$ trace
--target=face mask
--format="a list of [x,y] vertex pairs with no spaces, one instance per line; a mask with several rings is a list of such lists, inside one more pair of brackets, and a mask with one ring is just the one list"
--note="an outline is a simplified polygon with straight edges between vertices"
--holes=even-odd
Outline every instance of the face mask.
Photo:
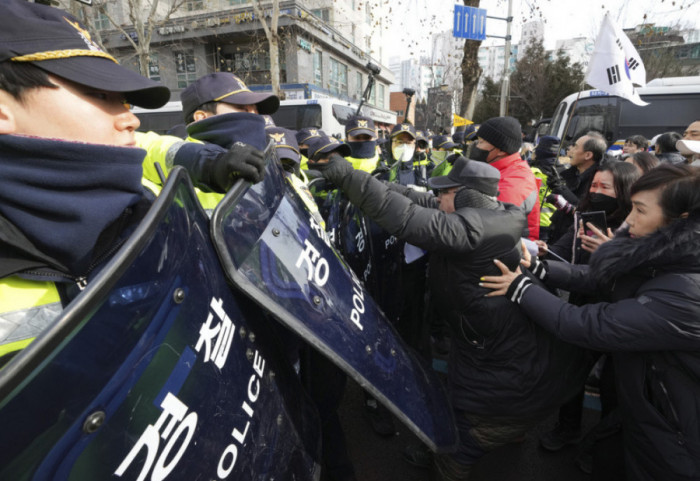
[[437,163],[442,163],[446,158],[449,152],[447,151],[432,151],[431,156],[432,160]]
[[392,152],[394,159],[398,162],[408,162],[412,160],[415,150],[415,145],[405,144],[399,144],[392,147]]
[[300,148],[300,151],[301,155],[307,158],[308,158],[308,148]]
[[372,140],[373,141],[350,141],[346,143],[351,147],[352,156],[353,158],[362,159],[373,158],[376,154],[376,141]]
[[481,149],[473,145],[471,148],[470,159],[481,162],[486,162],[489,155],[492,150],[487,150]]
[[608,215],[612,214],[618,207],[618,203],[616,198],[604,194],[598,193],[590,194],[590,202],[592,211],[604,211]]

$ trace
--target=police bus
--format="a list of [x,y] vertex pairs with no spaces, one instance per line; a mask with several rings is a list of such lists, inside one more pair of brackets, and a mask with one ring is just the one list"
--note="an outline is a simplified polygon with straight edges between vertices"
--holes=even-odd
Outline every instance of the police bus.
[[[272,116],[277,126],[293,130],[299,130],[306,127],[313,127],[320,128],[328,135],[344,138],[345,126],[349,118],[355,115],[359,104],[354,103],[334,98],[326,98],[322,99],[310,99],[288,100],[282,101],[279,110]],[[361,114],[373,119],[378,130],[388,131],[397,121],[396,113],[363,104]]]
[[589,131],[599,131],[604,135],[609,144],[638,134],[650,139],[658,134],[671,131],[682,133],[689,124],[698,119],[700,108],[700,76],[659,79],[651,80],[646,87],[637,89],[641,99],[650,105],[638,106],[627,100],[599,90],[588,90],[567,96],[558,105],[552,118],[547,135],[557,136],[566,144],[570,144],[572,140]]
[[[349,118],[356,113],[358,104],[334,98],[310,99],[288,100],[282,101],[279,110],[272,116],[277,126],[293,130],[299,130],[305,127],[321,128],[329,137],[334,135],[344,139],[344,126]],[[169,133],[175,126],[184,124],[181,101],[172,101],[158,109],[146,109],[135,107],[131,110],[142,122],[138,130],[145,132],[151,131],[161,134]],[[362,115],[371,117],[379,130],[389,131],[397,121],[396,113],[365,105],[362,109]]]

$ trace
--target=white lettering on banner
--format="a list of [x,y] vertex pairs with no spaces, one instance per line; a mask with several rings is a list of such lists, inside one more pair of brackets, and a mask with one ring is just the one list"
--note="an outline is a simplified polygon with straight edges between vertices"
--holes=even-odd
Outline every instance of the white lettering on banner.
[[211,298],[210,307],[221,322],[214,326],[212,326],[214,315],[209,311],[207,319],[202,325],[199,332],[200,336],[195,347],[198,353],[204,346],[204,362],[212,361],[220,369],[224,367],[233,340],[235,327],[223,308],[223,302],[221,299]]
[[361,286],[359,282],[355,276],[353,276],[353,294],[352,298],[353,306],[350,317],[351,321],[361,330],[363,330],[363,326],[361,322],[362,315],[365,311],[364,298],[364,294]]
[[307,281],[314,281],[320,288],[327,283],[329,275],[329,265],[327,260],[321,257],[319,253],[314,246],[309,243],[308,239],[304,241],[305,245],[305,249],[301,252],[297,261],[295,267],[299,268],[305,261],[307,272]]
[[243,401],[241,409],[249,419],[246,421],[242,431],[236,427],[232,430],[231,435],[235,442],[228,445],[220,457],[217,468],[217,475],[219,479],[225,479],[233,472],[238,456],[239,448],[243,446],[250,428],[250,421],[253,417],[255,412],[252,406],[258,400],[260,393],[260,380],[263,376],[265,367],[265,361],[256,350],[253,361],[253,367],[254,373],[250,376],[247,387],[247,400]]
[[[192,439],[198,420],[197,413],[193,412],[187,413],[188,407],[172,394],[168,392],[161,404],[162,412],[155,425],[148,425],[139,439],[117,469],[114,474],[121,477],[129,467],[142,449],[146,447],[146,460],[136,481],[144,481],[153,467],[150,479],[152,481],[162,481],[172,472],[184,454]],[[160,438],[169,440],[159,455]],[[184,438],[174,455],[171,452],[184,433]]]
[[392,236],[388,238],[385,242],[385,249],[388,249],[391,245],[396,244],[397,240],[396,236],[393,236],[392,234]]

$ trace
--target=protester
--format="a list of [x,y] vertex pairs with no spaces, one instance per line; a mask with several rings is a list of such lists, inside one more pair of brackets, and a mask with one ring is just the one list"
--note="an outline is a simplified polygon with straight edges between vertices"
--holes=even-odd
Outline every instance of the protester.
[[549,234],[549,242],[555,242],[567,231],[574,221],[573,213],[581,197],[588,191],[594,175],[606,152],[607,145],[602,135],[596,132],[588,132],[576,140],[569,148],[568,153],[570,160],[570,167],[561,174],[561,182],[549,182],[552,192],[546,200],[557,207],[557,211],[552,215]]
[[[576,265],[584,265],[588,263],[591,254],[603,243],[613,237],[613,232],[619,228],[631,210],[630,190],[632,185],[641,174],[632,164],[621,162],[605,163],[596,173],[589,191],[580,202],[576,215],[577,220],[565,235],[547,249],[549,259],[565,259]],[[578,443],[582,436],[581,426],[583,413],[584,384],[578,394],[561,406],[557,422],[553,429],[540,436],[540,446],[549,451],[558,451],[568,445]],[[614,388],[605,382],[612,377],[605,370],[604,382],[598,382],[602,408],[601,417],[605,418],[616,405]],[[578,466],[589,474],[591,470],[590,449],[592,442],[588,442],[594,434],[588,433],[576,459]],[[577,306],[604,300],[597,291],[587,292],[569,292],[569,302]],[[582,224],[581,213],[599,211],[605,212],[607,229],[598,229],[594,226]],[[590,371],[598,356],[592,356],[584,360]],[[608,366],[603,358],[599,365]],[[593,235],[585,235],[592,230]]]
[[691,123],[685,131],[682,139],[676,142],[676,147],[685,158],[687,162],[694,166],[700,166],[700,120]]
[[[648,152],[638,152],[631,155],[626,158],[625,162],[631,163],[633,165],[643,174],[654,168],[659,165],[660,161],[655,155]],[[681,156],[681,157],[685,163],[685,159]]]
[[672,132],[668,132],[658,136],[654,145],[654,152],[659,161],[663,163],[682,164],[686,163],[685,159],[678,151],[676,147],[677,141],[681,139],[680,133]]
[[519,152],[522,142],[522,133],[519,121],[512,117],[494,117],[481,124],[477,133],[478,141],[471,149],[470,158],[480,161],[489,163],[500,171],[500,176],[498,200],[502,202],[511,203],[518,206],[527,213],[528,224],[522,236],[535,240],[539,237],[539,217],[540,209],[538,199],[539,190],[534,176],[527,163],[520,157]]
[[[612,236],[614,231],[619,228],[631,210],[630,191],[632,184],[638,179],[641,174],[635,166],[625,162],[613,162],[602,165],[595,174],[589,190],[580,202],[575,214],[576,220],[565,234],[555,243],[547,246],[547,251],[576,264],[587,264],[591,253],[595,247]],[[604,211],[608,229],[595,239],[583,234],[580,229],[581,212]],[[582,237],[584,242],[574,242]]]
[[623,145],[622,152],[623,152],[621,156],[622,160],[633,154],[638,152],[647,151],[649,147],[649,141],[644,137],[640,135],[634,135],[626,138]]
[[[610,461],[624,462],[626,477],[631,480],[687,480],[700,478],[700,434],[696,422],[700,414],[697,400],[700,395],[700,347],[698,321],[700,314],[700,256],[696,247],[700,239],[700,176],[694,168],[664,164],[643,175],[632,187],[632,211],[626,220],[629,227],[598,249],[589,266],[576,266],[550,261],[532,264],[533,273],[549,285],[574,290],[600,288],[608,293],[610,301],[576,307],[536,285],[518,269],[513,272],[502,261],[495,261],[502,274],[483,278],[482,285],[493,290],[488,296],[503,296],[518,304],[529,318],[564,340],[588,348],[612,352],[615,369],[622,433],[618,435],[624,449],[624,455],[614,450],[618,444],[611,438],[595,455],[607,454]],[[606,471],[617,470],[621,467],[606,465]]]
[[354,170],[344,159],[334,156],[322,175],[344,191],[351,201],[386,230],[411,243],[431,252],[429,276],[430,291],[441,314],[449,322],[453,335],[453,344],[448,365],[449,386],[461,441],[457,453],[437,457],[435,468],[438,479],[448,480],[465,479],[475,463],[487,452],[505,444],[521,440],[525,433],[543,419],[549,410],[574,393],[567,381],[582,380],[587,372],[576,372],[578,351],[555,341],[541,330],[536,328],[512,306],[499,300],[493,302],[484,297],[486,291],[477,285],[479,277],[497,271],[491,259],[495,256],[504,256],[513,267],[520,259],[520,237],[526,222],[525,214],[518,207],[496,201],[500,175],[497,169],[487,164],[460,158],[448,175],[430,179],[430,187],[439,191],[437,199],[430,193],[420,193],[399,185],[387,185],[362,172]]

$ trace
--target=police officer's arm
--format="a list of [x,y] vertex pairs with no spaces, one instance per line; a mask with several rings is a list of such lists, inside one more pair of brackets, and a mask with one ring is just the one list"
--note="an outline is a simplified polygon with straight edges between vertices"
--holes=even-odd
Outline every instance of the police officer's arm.
[[478,216],[468,219],[462,215],[448,214],[437,209],[421,207],[400,193],[392,191],[388,186],[365,172],[353,169],[351,164],[339,156],[333,156],[330,163],[323,172],[323,176],[343,190],[351,202],[362,210],[365,214],[390,233],[417,246],[430,251],[463,252],[473,250],[482,240],[482,231]]
[[196,141],[183,141],[179,137],[165,136],[150,132],[145,134],[137,133],[137,145],[147,150],[147,154],[143,164],[144,177],[160,185],[160,181],[155,164],[159,164],[166,175],[176,165],[183,166],[189,173],[195,184],[205,186],[217,192],[225,193],[239,177],[254,183],[262,180],[264,169],[264,157],[262,152],[249,145],[237,141],[229,151],[215,144],[206,144]]

